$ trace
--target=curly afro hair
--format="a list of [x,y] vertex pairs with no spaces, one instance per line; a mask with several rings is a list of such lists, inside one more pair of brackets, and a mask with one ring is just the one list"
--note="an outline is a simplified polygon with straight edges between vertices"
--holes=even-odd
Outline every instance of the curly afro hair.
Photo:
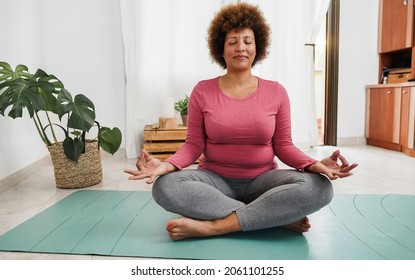
[[239,4],[231,4],[224,7],[216,14],[212,21],[208,30],[208,46],[212,60],[220,65],[223,69],[227,68],[223,55],[225,39],[226,35],[229,31],[237,29],[250,28],[253,30],[255,36],[256,52],[256,56],[252,64],[252,66],[266,58],[268,54],[268,48],[270,44],[270,29],[262,13],[258,7],[244,3]]

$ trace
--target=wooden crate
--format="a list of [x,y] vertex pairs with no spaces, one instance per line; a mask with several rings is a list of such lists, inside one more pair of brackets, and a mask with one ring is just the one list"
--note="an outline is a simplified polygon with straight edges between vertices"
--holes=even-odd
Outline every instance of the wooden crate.
[[179,126],[175,128],[160,128],[156,125],[146,125],[144,129],[144,147],[151,155],[160,160],[164,160],[174,154],[184,143],[186,138],[187,130],[187,126]]

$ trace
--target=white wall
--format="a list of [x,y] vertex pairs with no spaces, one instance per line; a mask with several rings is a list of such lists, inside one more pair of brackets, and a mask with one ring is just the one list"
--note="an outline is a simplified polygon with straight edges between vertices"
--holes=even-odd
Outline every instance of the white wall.
[[365,104],[365,85],[373,84],[377,84],[378,62],[377,46],[378,26],[378,0],[349,0],[345,1],[340,1],[340,35],[339,74],[338,119],[338,129],[337,134],[338,138],[364,138]]
[[[98,121],[107,126],[118,126],[123,132],[125,124],[124,109],[125,100],[124,96],[125,84],[123,61],[123,49],[119,13],[119,0],[40,0],[36,1],[16,0],[0,0],[1,47],[0,60],[9,62],[14,66],[19,63],[27,64],[31,70],[41,68],[58,76],[73,94],[83,93],[93,100],[96,106]],[[339,138],[364,137],[365,104],[364,85],[376,83],[378,62],[377,47],[378,0],[359,1],[355,0],[341,1],[340,30],[340,60],[338,134]],[[16,120],[0,116],[0,180],[5,177],[35,162],[48,154],[47,150],[38,136],[32,121],[27,118]]]
[[[119,6],[119,0],[40,0],[36,1],[16,0],[0,0],[0,24],[2,32],[0,60],[8,62],[13,66],[20,63],[27,65],[31,71],[41,68],[47,72],[54,74],[64,82],[65,86],[73,95],[81,93],[89,97],[95,104],[96,108],[97,120],[103,125],[112,127],[117,126],[124,132],[125,79],[123,61],[123,46],[121,32]],[[5,177],[35,162],[48,154],[47,150],[37,133],[32,120],[28,119],[27,114],[25,119],[12,120],[12,118],[0,116],[0,180]]]

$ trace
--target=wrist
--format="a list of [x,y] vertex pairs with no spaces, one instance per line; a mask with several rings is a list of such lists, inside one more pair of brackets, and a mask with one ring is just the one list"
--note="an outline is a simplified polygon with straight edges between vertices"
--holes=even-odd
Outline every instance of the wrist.
[[164,165],[165,169],[168,173],[177,170],[177,167],[172,164],[172,163],[165,161],[161,163],[163,164],[161,165]]
[[320,163],[321,162],[317,161],[305,167],[304,170],[308,172],[317,173],[317,169],[319,168],[317,168]]

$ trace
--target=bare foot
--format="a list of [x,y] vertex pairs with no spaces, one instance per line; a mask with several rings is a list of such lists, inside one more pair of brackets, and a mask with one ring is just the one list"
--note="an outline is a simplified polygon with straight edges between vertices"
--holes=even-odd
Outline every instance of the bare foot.
[[169,221],[166,228],[171,239],[176,240],[180,240],[195,237],[205,237],[221,235],[241,230],[238,219],[234,213],[223,219],[211,221],[201,220],[203,221],[186,218],[182,218],[176,219]]
[[280,227],[283,228],[288,229],[299,233],[308,232],[311,226],[309,222],[309,221],[308,217],[304,217],[304,218],[298,221],[291,224],[285,225]]

